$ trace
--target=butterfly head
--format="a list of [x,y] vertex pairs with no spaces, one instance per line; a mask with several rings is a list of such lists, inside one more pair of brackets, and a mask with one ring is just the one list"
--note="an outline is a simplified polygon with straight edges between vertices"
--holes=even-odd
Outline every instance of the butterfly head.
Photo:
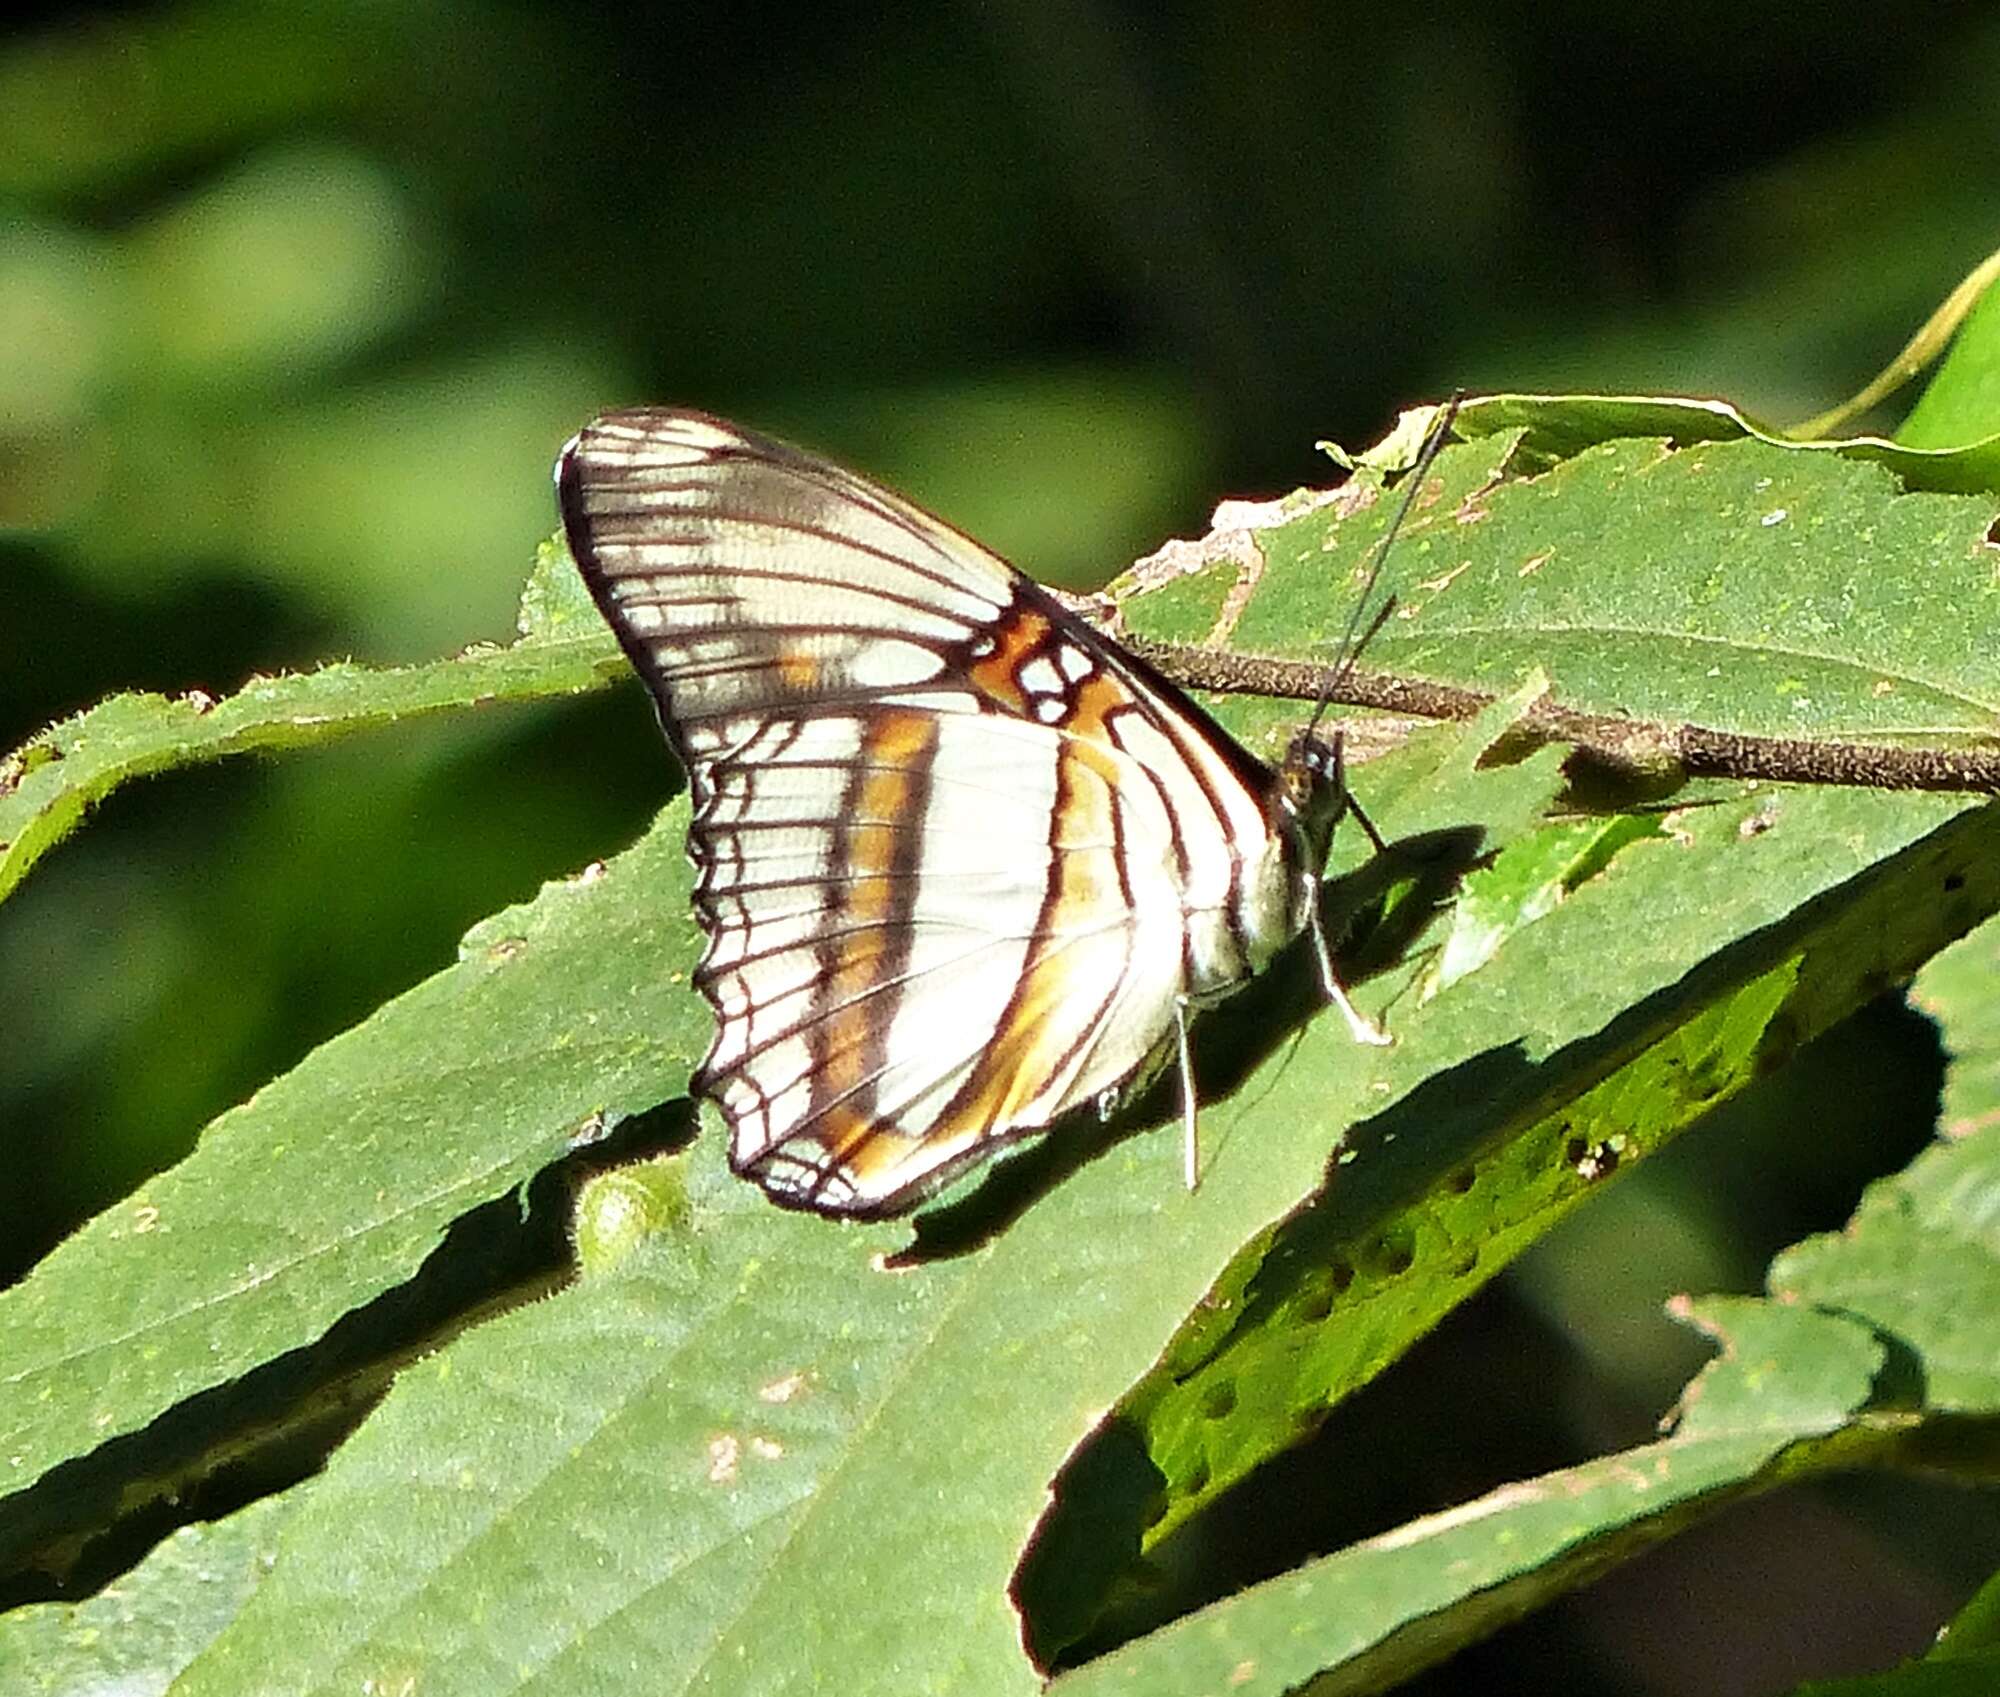
[[1329,736],[1310,726],[1296,734],[1277,773],[1274,800],[1280,822],[1294,846],[1294,868],[1301,887],[1296,899],[1303,904],[1313,901],[1336,826],[1350,805],[1345,781],[1342,738],[1338,729]]

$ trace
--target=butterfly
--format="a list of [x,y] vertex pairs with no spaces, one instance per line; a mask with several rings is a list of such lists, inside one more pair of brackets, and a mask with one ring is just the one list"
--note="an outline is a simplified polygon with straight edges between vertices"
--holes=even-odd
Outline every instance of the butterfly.
[[905,499],[833,464],[700,412],[638,408],[601,415],[564,446],[555,470],[562,523],[582,578],[652,696],[692,793],[693,906],[708,943],[693,979],[717,1017],[714,1041],[692,1084],[728,1122],[731,1164],[781,1203],[834,1215],[871,1216],[907,1210],[984,1156],[1088,1103],[1107,1107],[1177,1054],[1193,1182],[1194,1091],[1188,1015],[1238,988],[1304,931],[1314,938],[1323,985],[1363,1040],[1386,1041],[1344,998],[1319,919],[1320,878],[1334,828],[1349,807],[1337,742],[1302,731],[1276,770],[1240,747],[1180,690],[993,553]]

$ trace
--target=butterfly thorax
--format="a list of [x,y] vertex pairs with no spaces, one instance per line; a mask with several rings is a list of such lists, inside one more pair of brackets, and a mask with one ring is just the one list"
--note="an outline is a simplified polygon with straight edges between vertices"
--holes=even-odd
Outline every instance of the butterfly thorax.
[[1291,865],[1293,857],[1283,839],[1273,835],[1247,854],[1241,867],[1234,901],[1228,910],[1191,911],[1186,914],[1189,943],[1188,974],[1190,999],[1201,1003],[1239,987],[1247,977],[1262,970],[1299,932],[1303,921],[1295,917],[1297,881]]
[[1270,773],[1263,795],[1266,827],[1260,838],[1239,838],[1230,902],[1212,909],[1190,904],[1185,915],[1188,934],[1187,993],[1196,1003],[1221,997],[1260,970],[1307,929],[1333,831],[1345,807],[1337,749],[1308,733],[1300,733],[1280,767]]

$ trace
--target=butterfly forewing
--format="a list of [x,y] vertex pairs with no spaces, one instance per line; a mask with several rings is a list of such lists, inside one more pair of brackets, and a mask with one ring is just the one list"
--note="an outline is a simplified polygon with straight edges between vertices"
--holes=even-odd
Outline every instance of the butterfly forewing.
[[583,577],[651,691],[691,780],[697,913],[710,942],[695,979],[717,1013],[717,1035],[697,1082],[730,1122],[733,1162],[782,1201],[851,1214],[907,1207],[968,1161],[1126,1080],[1170,1037],[1178,1005],[1234,984],[1295,930],[1286,852],[1268,817],[1269,775],[1172,690],[975,542],[863,478],[700,414],[646,410],[607,415],[582,431],[557,466],[565,529]]
[[578,562],[631,656],[659,695],[670,733],[698,755],[730,746],[737,719],[754,725],[776,710],[823,707],[844,695],[865,700],[885,689],[948,686],[955,650],[998,617],[1010,594],[1007,567],[911,507],[829,464],[690,414],[635,413],[608,417],[589,428],[565,458],[564,512]]

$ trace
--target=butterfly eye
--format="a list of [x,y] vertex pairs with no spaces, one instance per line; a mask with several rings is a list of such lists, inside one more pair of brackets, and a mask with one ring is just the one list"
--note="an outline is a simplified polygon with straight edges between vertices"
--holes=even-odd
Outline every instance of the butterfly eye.
[[1298,732],[1290,742],[1280,771],[1288,791],[1303,807],[1320,788],[1330,785],[1338,787],[1341,780],[1341,752],[1337,741],[1324,738],[1307,728]]

